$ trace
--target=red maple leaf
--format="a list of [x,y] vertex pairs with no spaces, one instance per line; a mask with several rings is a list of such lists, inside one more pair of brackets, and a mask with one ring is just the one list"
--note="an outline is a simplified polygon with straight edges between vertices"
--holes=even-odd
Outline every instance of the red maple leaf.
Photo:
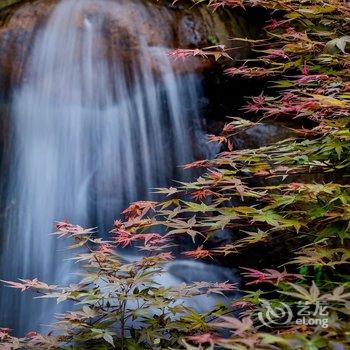
[[208,165],[208,161],[204,160],[198,160],[200,161],[195,161],[191,163],[186,164],[182,167],[185,169],[190,169],[195,168],[206,167]]
[[186,339],[196,344],[213,343],[220,340],[221,338],[216,335],[209,333],[205,333],[203,334],[202,334],[191,336],[186,337]]
[[124,248],[131,244],[131,243],[139,238],[138,235],[135,235],[127,231],[122,229],[119,229],[115,231],[116,235],[117,235],[115,240],[118,245],[122,245],[123,247]]
[[265,269],[262,271],[250,268],[241,268],[247,271],[241,274],[245,277],[253,279],[245,284],[250,285],[264,283],[277,284],[283,281],[290,281],[302,278],[302,276],[298,274],[293,274],[289,273],[285,270],[281,272],[273,269]]
[[159,234],[155,233],[147,233],[141,235],[143,240],[144,240],[146,245],[149,243],[149,244],[154,245],[159,245],[165,242],[167,240]]
[[201,200],[207,198],[209,196],[214,195],[214,192],[208,189],[202,189],[192,192],[191,197],[197,200]]
[[303,187],[303,184],[301,183],[292,182],[294,183],[290,183],[288,186],[288,188],[292,190],[292,191],[296,191]]
[[149,210],[154,209],[154,208],[157,203],[152,201],[140,201],[132,203],[127,209],[126,208],[123,212],[127,219],[141,219]]
[[196,259],[200,259],[208,257],[212,257],[212,253],[210,251],[203,249],[203,246],[201,246],[196,249],[197,250],[187,251],[183,253],[181,253],[189,257]]

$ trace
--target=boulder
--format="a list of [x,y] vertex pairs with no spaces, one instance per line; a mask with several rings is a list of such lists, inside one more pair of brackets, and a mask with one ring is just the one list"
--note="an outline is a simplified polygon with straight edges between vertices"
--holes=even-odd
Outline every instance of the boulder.
[[[149,46],[162,46],[170,49],[179,48],[191,48],[211,46],[221,43],[228,47],[238,46],[235,42],[228,39],[234,37],[246,37],[251,35],[252,28],[242,16],[234,12],[220,11],[213,11],[205,5],[172,5],[167,1],[141,0],[144,6],[140,6],[140,2],[136,0],[128,0],[125,7],[125,15],[107,17],[105,25],[106,31],[106,36],[111,44],[106,53],[111,49],[122,51],[122,55],[126,61],[139,50],[140,37],[145,37]],[[7,86],[17,84],[22,75],[23,66],[29,51],[32,47],[33,37],[37,31],[50,14],[58,0],[27,0],[25,1],[13,1],[14,5],[8,6],[0,12],[0,45],[2,54],[0,58],[0,74],[2,78],[2,91]],[[211,67],[214,62],[198,57],[184,59],[173,59],[174,68],[180,72],[199,71]],[[238,49],[232,51],[234,58],[240,58],[248,55],[248,48],[240,43]],[[86,15],[93,19],[99,15],[98,9],[92,6],[87,9]],[[154,62],[154,69],[157,69],[157,62]],[[82,18],[80,24],[84,23]]]

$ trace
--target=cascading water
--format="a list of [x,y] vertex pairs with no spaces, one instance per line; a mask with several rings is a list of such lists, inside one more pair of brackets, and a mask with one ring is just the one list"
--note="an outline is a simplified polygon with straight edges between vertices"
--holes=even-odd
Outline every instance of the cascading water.
[[[19,86],[14,90],[12,100],[12,121],[14,132],[12,163],[8,178],[7,208],[1,256],[0,279],[37,278],[49,283],[64,283],[72,269],[71,264],[62,263],[65,253],[55,237],[50,236],[55,220],[67,219],[72,222],[87,226],[94,224],[108,228],[125,205],[134,200],[146,198],[148,189],[168,184],[170,179],[179,178],[177,166],[193,159],[193,127],[196,122],[199,81],[195,75],[176,75],[164,47],[155,47],[141,31],[142,23],[134,23],[132,16],[128,11],[128,2],[101,0],[62,0],[56,7],[45,25],[36,34]],[[33,300],[32,295],[26,296],[1,288],[1,324],[13,328],[20,334],[53,318],[42,302]],[[109,23],[118,28],[117,35],[109,32]],[[147,17],[147,7],[140,2],[138,5]]]

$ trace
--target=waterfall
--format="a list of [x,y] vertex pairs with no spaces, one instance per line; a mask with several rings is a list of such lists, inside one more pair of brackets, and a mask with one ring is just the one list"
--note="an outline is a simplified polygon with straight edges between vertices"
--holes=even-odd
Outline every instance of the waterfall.
[[[68,282],[72,265],[63,261],[66,255],[62,244],[52,235],[54,221],[66,219],[83,226],[97,225],[107,230],[124,207],[131,201],[148,198],[150,188],[169,184],[170,180],[182,176],[177,165],[193,160],[193,146],[198,113],[197,106],[200,82],[194,74],[176,74],[167,53],[168,48],[158,46],[143,32],[142,23],[136,23],[128,9],[130,1],[92,0],[63,0],[58,3],[45,24],[35,32],[20,83],[13,89],[11,114],[13,131],[12,155],[8,178],[6,205],[7,209],[2,238],[0,279],[36,278],[52,284]],[[21,334],[51,320],[53,316],[42,300],[33,300],[33,295],[26,295],[1,287],[0,324],[9,326]],[[147,5],[136,3],[142,13],[147,16]],[[114,30],[109,30],[112,23]]]

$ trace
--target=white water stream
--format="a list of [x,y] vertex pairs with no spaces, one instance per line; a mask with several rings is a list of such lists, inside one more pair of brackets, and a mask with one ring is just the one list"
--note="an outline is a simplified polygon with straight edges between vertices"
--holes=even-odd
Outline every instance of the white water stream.
[[[172,67],[166,48],[151,46],[147,37],[138,36],[137,49],[126,58],[125,51],[131,47],[127,37],[134,37],[139,25],[130,18],[127,2],[102,0],[62,0],[56,7],[45,25],[36,33],[20,84],[14,91],[12,98],[12,120],[14,131],[13,150],[7,195],[8,212],[5,221],[0,273],[1,279],[32,278],[36,277],[48,283],[64,283],[72,270],[71,265],[63,262],[65,255],[62,244],[49,234],[53,229],[53,221],[65,219],[83,226],[97,225],[107,230],[124,207],[131,201],[147,198],[150,188],[169,184],[171,179],[181,178],[177,166],[193,160],[194,126],[198,125],[197,103],[201,84],[195,75],[177,75]],[[11,327],[21,334],[53,318],[44,302],[2,287],[1,294],[1,324]],[[119,50],[112,42],[114,37],[106,34],[106,25],[111,19],[118,22],[120,40],[126,45]],[[148,11],[140,2],[141,11]]]

